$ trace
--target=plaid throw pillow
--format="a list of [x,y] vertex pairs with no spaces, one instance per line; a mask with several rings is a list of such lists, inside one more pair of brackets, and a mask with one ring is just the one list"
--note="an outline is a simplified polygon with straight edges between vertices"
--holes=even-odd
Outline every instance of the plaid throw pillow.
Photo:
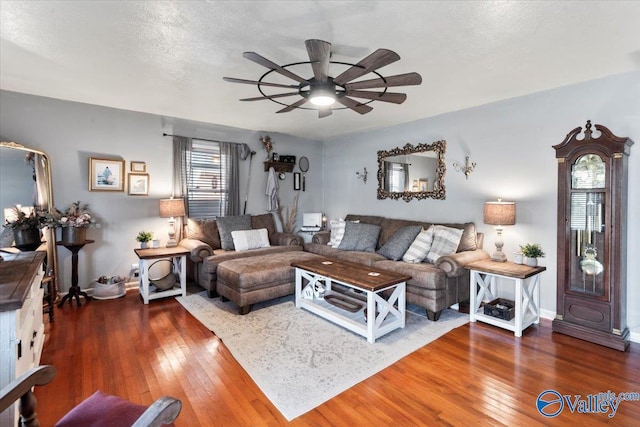
[[426,258],[428,262],[433,263],[442,256],[450,255],[455,253],[460,242],[464,230],[438,225],[434,226],[434,227],[434,237],[432,245]]
[[431,248],[434,236],[434,226],[432,226],[427,229],[423,229],[417,236],[409,248],[402,257],[403,262],[416,263],[420,263],[425,259]]

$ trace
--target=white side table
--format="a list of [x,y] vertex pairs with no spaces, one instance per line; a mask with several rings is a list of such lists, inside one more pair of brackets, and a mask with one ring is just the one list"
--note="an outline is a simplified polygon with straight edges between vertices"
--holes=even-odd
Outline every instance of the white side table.
[[[145,304],[148,304],[150,300],[179,295],[186,296],[186,257],[190,251],[180,246],[167,248],[135,249],[135,252],[139,259],[139,272],[140,282],[139,286],[141,295]],[[151,261],[166,258],[171,258],[174,272],[179,272],[180,279],[179,284],[172,289],[161,291],[153,291],[150,289],[149,276],[149,269]]]
[[[516,337],[521,337],[524,329],[533,324],[538,324],[540,319],[540,295],[539,274],[547,269],[543,266],[533,267],[506,262],[497,262],[488,260],[471,263],[464,267],[470,271],[470,322],[480,321],[512,331]],[[483,300],[487,302],[496,299],[496,278],[513,280],[515,285],[515,309],[514,318],[509,321],[484,314],[481,304]]]

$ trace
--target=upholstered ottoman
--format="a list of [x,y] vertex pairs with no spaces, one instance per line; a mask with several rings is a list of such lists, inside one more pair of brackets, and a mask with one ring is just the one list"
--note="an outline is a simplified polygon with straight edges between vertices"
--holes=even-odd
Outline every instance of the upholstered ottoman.
[[223,300],[227,299],[233,301],[239,308],[239,314],[248,314],[252,304],[292,294],[295,290],[295,268],[291,267],[292,262],[323,258],[318,255],[300,251],[294,251],[225,261],[219,264],[217,270],[217,281],[216,290]]

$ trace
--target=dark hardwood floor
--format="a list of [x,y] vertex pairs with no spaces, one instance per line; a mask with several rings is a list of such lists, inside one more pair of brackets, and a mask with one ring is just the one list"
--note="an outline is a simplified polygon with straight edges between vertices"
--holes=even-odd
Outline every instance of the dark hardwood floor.
[[[520,340],[507,331],[479,323],[465,325],[417,351],[395,364],[291,422],[294,426],[475,425],[637,425],[640,418],[640,401],[622,402],[612,419],[603,414],[572,414],[566,407],[557,418],[543,418],[536,409],[536,398],[544,390],[553,389],[563,394],[587,396],[603,392],[640,392],[640,345],[632,343],[630,350],[624,353],[551,332],[550,321],[544,320],[540,326],[527,329]],[[55,323],[47,324],[42,363],[56,365],[59,373],[51,384],[36,388],[41,425],[50,426],[75,405],[98,389],[145,405],[164,394],[182,399],[183,408],[176,424],[180,426],[272,426],[289,424],[234,359],[221,341],[194,318],[173,298],[153,301],[145,307],[136,291],[130,291],[124,298],[106,301],[91,301],[79,308],[66,306],[56,311]]]

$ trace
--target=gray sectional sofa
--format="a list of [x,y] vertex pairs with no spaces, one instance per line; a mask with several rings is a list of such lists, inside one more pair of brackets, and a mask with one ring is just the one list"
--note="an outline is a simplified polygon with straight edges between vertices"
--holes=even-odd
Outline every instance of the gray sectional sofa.
[[409,275],[413,277],[406,283],[406,302],[425,309],[430,320],[437,320],[443,310],[457,303],[469,301],[469,271],[463,267],[469,263],[490,258],[489,254],[482,249],[483,241],[483,233],[477,233],[473,223],[441,224],[453,228],[462,229],[463,233],[455,254],[440,257],[434,264],[424,262],[418,263],[408,263],[401,260],[397,261],[388,259],[377,252],[400,229],[407,226],[421,226],[426,229],[433,224],[428,222],[394,219],[376,216],[358,215],[349,214],[344,220],[379,226],[380,230],[375,252],[350,251],[338,249],[327,245],[330,239],[330,232],[321,232],[313,236],[312,243],[305,243],[305,251],[327,257],[343,260]]
[[241,251],[222,249],[223,243],[220,236],[220,231],[216,220],[200,220],[188,219],[185,229],[185,238],[181,240],[179,244],[190,251],[188,259],[188,276],[207,291],[209,298],[217,295],[216,289],[217,281],[217,268],[219,264],[225,261],[251,257],[258,257],[271,254],[303,250],[303,238],[294,234],[278,232],[272,213],[250,216],[251,229],[257,229],[266,228],[271,246],[263,248]]

